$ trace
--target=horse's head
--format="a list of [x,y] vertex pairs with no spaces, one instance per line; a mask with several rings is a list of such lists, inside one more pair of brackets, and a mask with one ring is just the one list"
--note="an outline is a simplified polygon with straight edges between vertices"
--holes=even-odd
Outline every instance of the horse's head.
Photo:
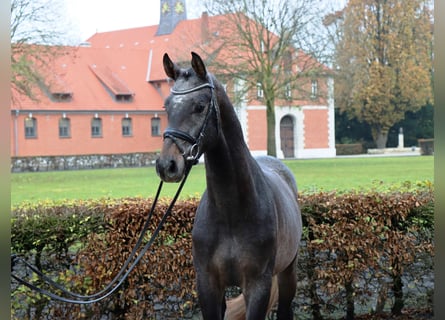
[[205,65],[200,56],[192,52],[191,68],[185,69],[172,62],[168,55],[164,53],[163,64],[166,74],[176,82],[165,102],[165,107],[168,119],[168,126],[164,133],[164,141],[161,153],[156,162],[156,170],[162,180],[168,182],[179,182],[184,175],[186,166],[194,164],[205,151],[208,141],[214,141],[218,133],[219,124],[217,119],[219,113],[216,99],[213,79],[207,72]]

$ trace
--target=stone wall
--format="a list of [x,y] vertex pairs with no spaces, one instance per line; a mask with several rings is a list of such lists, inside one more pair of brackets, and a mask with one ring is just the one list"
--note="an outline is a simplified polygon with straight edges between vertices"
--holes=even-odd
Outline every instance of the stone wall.
[[107,155],[86,155],[64,156],[52,156],[30,157],[11,157],[11,172],[40,172],[45,171],[68,170],[90,169],[107,168],[134,167],[140,167],[153,165],[159,153],[153,152],[149,153],[111,154]]

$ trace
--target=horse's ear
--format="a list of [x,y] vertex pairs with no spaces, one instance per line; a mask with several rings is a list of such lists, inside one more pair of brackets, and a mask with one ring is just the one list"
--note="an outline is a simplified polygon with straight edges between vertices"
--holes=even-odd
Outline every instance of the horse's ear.
[[179,74],[179,68],[170,58],[166,52],[163,57],[163,64],[166,75],[174,80],[176,80]]
[[204,63],[200,56],[194,52],[191,52],[192,57],[191,64],[191,65],[193,69],[200,78],[205,79],[206,79],[207,73],[207,71]]

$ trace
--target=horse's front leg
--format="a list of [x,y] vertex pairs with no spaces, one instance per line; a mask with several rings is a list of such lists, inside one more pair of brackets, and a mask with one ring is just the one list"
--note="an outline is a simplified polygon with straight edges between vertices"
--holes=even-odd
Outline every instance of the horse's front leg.
[[246,320],[254,320],[265,319],[267,314],[271,288],[272,282],[272,275],[264,275],[258,279],[251,279],[244,291],[246,302]]
[[296,273],[297,255],[289,266],[283,271],[278,275],[279,299],[277,315],[277,320],[292,320],[293,318],[292,301],[295,296],[296,292],[296,284],[297,280]]
[[219,286],[215,278],[208,274],[203,274],[197,273],[197,284],[198,298],[201,310],[202,315],[204,320],[222,320],[226,309],[226,305],[224,293],[224,289]]

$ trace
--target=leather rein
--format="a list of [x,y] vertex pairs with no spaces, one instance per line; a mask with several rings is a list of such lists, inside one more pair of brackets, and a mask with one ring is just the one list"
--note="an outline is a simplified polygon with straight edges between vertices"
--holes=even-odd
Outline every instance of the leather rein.
[[[171,94],[176,95],[185,95],[206,88],[210,88],[212,93],[210,104],[207,113],[196,138],[181,130],[173,128],[167,128],[162,137],[172,139],[182,153],[183,156],[186,161],[185,173],[176,193],[170,204],[149,240],[138,253],[144,238],[149,228],[151,219],[164,183],[161,179],[148,216],[135,246],[122,267],[108,285],[101,290],[91,295],[84,295],[70,291],[65,287],[53,280],[36,267],[32,265],[23,258],[15,254],[11,254],[11,277],[19,283],[39,293],[47,296],[51,299],[67,303],[80,304],[88,304],[98,302],[108,297],[116,291],[123,283],[152,245],[163,226],[179,196],[190,172],[193,165],[197,164],[201,154],[200,144],[209,121],[212,110],[216,112],[218,134],[220,129],[219,111],[214,91],[214,85],[211,77],[207,76],[208,82],[190,89],[182,90],[171,89]],[[39,277],[38,278],[51,287],[61,292],[61,295],[38,286],[19,276],[13,272],[15,265],[21,263]],[[179,144],[178,139],[188,142],[191,146],[187,153]]]

